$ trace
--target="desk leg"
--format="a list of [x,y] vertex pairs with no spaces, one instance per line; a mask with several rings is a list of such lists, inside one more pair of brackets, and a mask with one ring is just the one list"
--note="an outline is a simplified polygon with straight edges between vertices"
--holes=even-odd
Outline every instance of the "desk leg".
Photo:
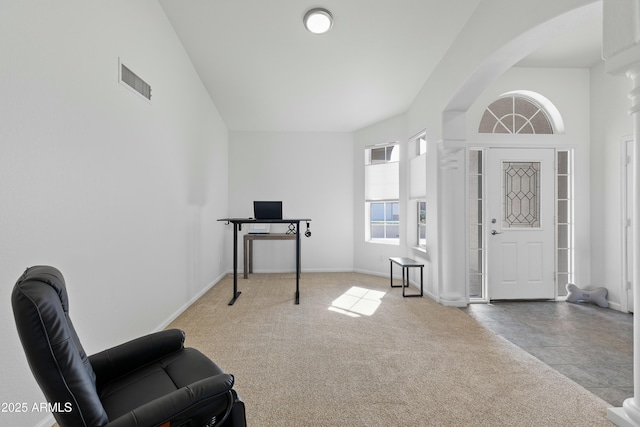
[[298,222],[296,226],[296,287],[295,300],[295,304],[299,304],[299,285],[301,261],[300,248],[300,223]]
[[248,261],[249,265],[248,270],[250,274],[253,274],[253,239],[250,239],[249,242],[249,248]]
[[233,240],[234,238],[233,247],[233,267],[234,271],[233,276],[233,297],[227,305],[233,305],[238,297],[242,293],[237,291],[237,267],[238,261],[237,257],[238,243],[237,244],[238,236],[238,229],[240,228],[240,224],[234,224],[234,235]]
[[244,279],[248,279],[248,268],[249,270],[248,263],[249,265],[248,257],[250,241],[247,237],[246,234],[243,239],[243,251],[244,255],[243,260],[244,264],[243,275]]

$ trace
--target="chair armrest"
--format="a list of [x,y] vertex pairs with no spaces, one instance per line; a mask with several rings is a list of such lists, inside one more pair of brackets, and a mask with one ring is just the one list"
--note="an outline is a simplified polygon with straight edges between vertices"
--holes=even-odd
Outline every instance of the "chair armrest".
[[138,427],[163,425],[173,420],[186,420],[192,418],[189,414],[208,406],[219,400],[219,413],[229,413],[237,397],[236,392],[232,389],[234,382],[234,377],[229,374],[220,374],[196,382],[139,407],[109,422],[103,427]]
[[177,329],[171,329],[147,335],[122,344],[117,346],[89,356],[89,360],[96,375],[96,379],[98,388],[103,384],[115,379],[164,356],[182,349],[184,346],[185,333]]

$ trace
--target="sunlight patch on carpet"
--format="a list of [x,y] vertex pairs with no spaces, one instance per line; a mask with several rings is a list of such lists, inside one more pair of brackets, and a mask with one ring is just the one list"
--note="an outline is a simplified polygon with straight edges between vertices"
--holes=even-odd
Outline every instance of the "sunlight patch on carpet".
[[386,292],[379,291],[353,286],[338,298],[332,302],[332,304],[328,309],[335,312],[347,315],[351,317],[369,316],[373,315],[380,305],[383,298]]

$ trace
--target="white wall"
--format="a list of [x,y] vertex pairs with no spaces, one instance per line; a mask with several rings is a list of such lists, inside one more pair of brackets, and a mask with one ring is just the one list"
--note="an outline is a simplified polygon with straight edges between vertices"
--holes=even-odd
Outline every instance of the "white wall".
[[[62,2],[31,1],[3,2],[0,8],[0,234],[1,332],[5,342],[0,350],[1,402],[26,402],[29,406],[44,400],[28,368],[15,328],[10,303],[12,285],[27,266],[46,263],[60,268],[67,280],[72,319],[89,354],[158,328],[224,272],[224,229],[214,220],[227,214],[227,130],[160,7],[154,0],[132,2],[124,0],[103,1],[69,0]],[[118,56],[153,88],[151,105],[118,83]],[[0,412],[0,425],[31,426],[48,417],[41,413],[13,414]]]
[[631,80],[624,76],[613,76],[606,73],[604,63],[591,70],[591,132],[592,136],[591,153],[591,206],[592,218],[590,231],[592,254],[592,286],[605,286],[609,291],[608,298],[613,308],[626,310],[626,304],[620,307],[623,297],[622,293],[621,256],[622,235],[621,220],[621,190],[622,186],[621,141],[625,137],[633,134],[633,121],[627,110],[631,106],[628,96],[632,86]]
[[[353,138],[350,133],[325,133],[231,132],[229,156],[229,216],[234,217],[253,217],[253,200],[277,200],[283,202],[283,218],[312,218],[310,225],[312,234],[311,238],[301,237],[302,271],[353,271],[353,167],[352,152]],[[254,272],[272,272],[295,271],[295,244],[290,241],[254,241]],[[229,224],[226,229],[228,257],[226,267],[232,269],[232,244],[233,228]],[[238,262],[240,271],[243,265],[242,242],[239,236]],[[286,232],[286,225],[273,224],[272,231]],[[306,224],[300,224],[304,231]]]

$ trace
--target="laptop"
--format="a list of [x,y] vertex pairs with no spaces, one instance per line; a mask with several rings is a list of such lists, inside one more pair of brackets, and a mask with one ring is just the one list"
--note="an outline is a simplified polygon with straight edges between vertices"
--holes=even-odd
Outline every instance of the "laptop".
[[254,201],[254,218],[257,220],[261,220],[282,219],[282,201]]
[[[257,220],[261,220],[282,219],[282,201],[254,201],[254,218]],[[264,224],[259,223],[255,224],[251,224],[248,232],[251,234],[266,234],[270,232],[270,224]]]

